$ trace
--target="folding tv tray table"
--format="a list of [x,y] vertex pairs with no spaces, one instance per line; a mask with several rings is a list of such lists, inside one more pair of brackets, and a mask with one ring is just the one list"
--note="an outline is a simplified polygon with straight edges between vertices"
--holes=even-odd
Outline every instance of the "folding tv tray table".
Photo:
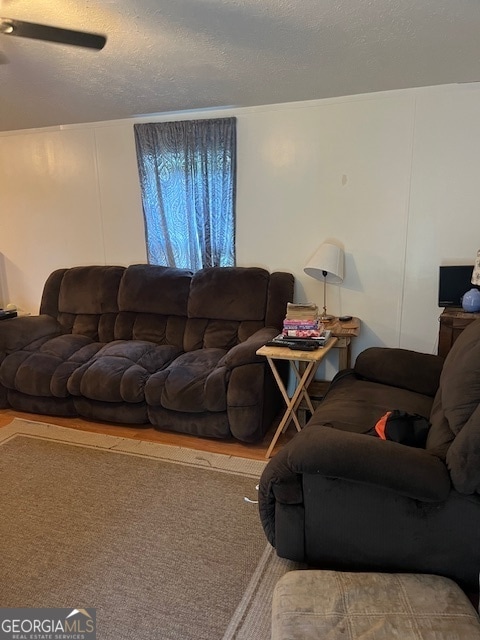
[[[338,339],[331,336],[324,346],[312,351],[293,350],[287,347],[263,346],[256,351],[257,355],[265,356],[270,366],[278,386],[286,403],[286,409],[269,446],[265,457],[269,458],[280,434],[286,430],[292,420],[299,432],[302,428],[296,412],[303,398],[309,410],[313,413],[314,409],[308,392],[308,388],[315,375],[320,363],[331,349],[336,345]],[[296,379],[296,389],[290,398],[276,365],[275,360],[285,360],[289,362]]]

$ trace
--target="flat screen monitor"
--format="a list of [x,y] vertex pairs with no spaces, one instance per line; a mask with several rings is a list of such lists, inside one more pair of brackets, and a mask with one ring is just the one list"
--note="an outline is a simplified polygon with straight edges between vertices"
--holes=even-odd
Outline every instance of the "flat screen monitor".
[[462,265],[458,266],[440,266],[439,271],[439,280],[438,307],[461,307],[461,299],[464,294],[472,288],[471,280],[473,269],[473,265]]

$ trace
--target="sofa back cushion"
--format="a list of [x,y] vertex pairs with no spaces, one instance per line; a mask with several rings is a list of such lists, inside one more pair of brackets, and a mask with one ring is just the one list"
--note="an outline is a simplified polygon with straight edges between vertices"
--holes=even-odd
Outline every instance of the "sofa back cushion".
[[[271,295],[270,288],[272,277],[265,269],[254,267],[214,267],[201,270],[195,273],[192,279],[188,304],[188,318],[184,346],[186,352],[202,348],[215,348],[228,349],[245,340],[258,330],[266,326],[269,313]],[[293,295],[293,277],[289,274],[282,274],[285,280],[291,283],[291,291],[288,286],[282,288],[279,284],[282,279],[277,273],[273,279],[278,291],[282,291],[283,297],[276,302],[282,309],[281,315],[270,312],[270,319],[278,324],[274,325],[280,330],[285,313],[287,303]]]
[[439,386],[430,418],[432,424],[427,442],[427,449],[433,449],[441,444],[441,440],[451,443],[446,454],[446,459],[455,488],[462,493],[480,492],[480,320],[477,320],[466,328],[455,342],[444,363]]
[[58,320],[64,333],[82,334],[100,342],[135,339],[177,346],[186,351],[209,347],[228,349],[245,340],[259,329],[267,325],[281,330],[287,303],[293,300],[294,279],[292,274],[281,272],[270,274],[265,269],[254,267],[216,267],[199,270],[193,277],[192,271],[146,264],[138,264],[127,267],[115,266],[90,266],[56,270],[50,275],[45,284],[39,313],[51,315]]
[[265,322],[265,326],[282,329],[286,313],[287,303],[293,301],[294,297],[294,277],[291,273],[285,272],[274,272],[270,274],[269,280],[268,295]]
[[87,336],[101,342],[107,342],[113,339],[115,322],[118,311],[117,299],[119,287],[125,268],[120,266],[83,266],[57,270],[52,273],[45,283],[40,309],[40,313],[46,313],[55,317],[62,327],[63,332]]
[[439,380],[444,362],[441,357],[398,348],[386,347],[369,347],[359,354],[355,362],[354,369],[357,376],[366,380],[411,391],[434,398],[439,384]]
[[187,305],[192,275],[192,271],[161,266],[145,264],[131,265],[126,269],[120,284],[118,298],[119,313],[115,325],[115,339],[128,340],[132,339],[149,341],[158,344],[168,344],[183,348],[183,341],[187,316]]
[[59,293],[64,274],[69,269],[65,268],[61,268],[52,272],[47,279],[44,286],[41,300],[39,313],[49,315],[56,319],[58,315],[58,305]]

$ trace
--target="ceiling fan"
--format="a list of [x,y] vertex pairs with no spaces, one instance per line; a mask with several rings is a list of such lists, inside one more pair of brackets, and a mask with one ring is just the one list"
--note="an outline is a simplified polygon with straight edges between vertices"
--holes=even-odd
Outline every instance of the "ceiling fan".
[[0,18],[0,34],[22,37],[88,48],[100,50],[106,45],[106,36],[93,33],[55,27],[8,18]]

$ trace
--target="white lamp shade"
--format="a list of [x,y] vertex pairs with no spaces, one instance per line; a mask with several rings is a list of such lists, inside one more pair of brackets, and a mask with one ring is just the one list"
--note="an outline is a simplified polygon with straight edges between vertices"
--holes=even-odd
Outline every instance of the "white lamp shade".
[[471,283],[475,285],[480,285],[480,250],[479,250],[476,257],[474,267],[472,274]]
[[343,282],[344,274],[344,253],[343,249],[336,245],[329,243],[322,243],[304,267],[304,272],[308,275],[319,280],[324,280],[324,272],[326,272],[325,281],[332,283],[339,284]]

